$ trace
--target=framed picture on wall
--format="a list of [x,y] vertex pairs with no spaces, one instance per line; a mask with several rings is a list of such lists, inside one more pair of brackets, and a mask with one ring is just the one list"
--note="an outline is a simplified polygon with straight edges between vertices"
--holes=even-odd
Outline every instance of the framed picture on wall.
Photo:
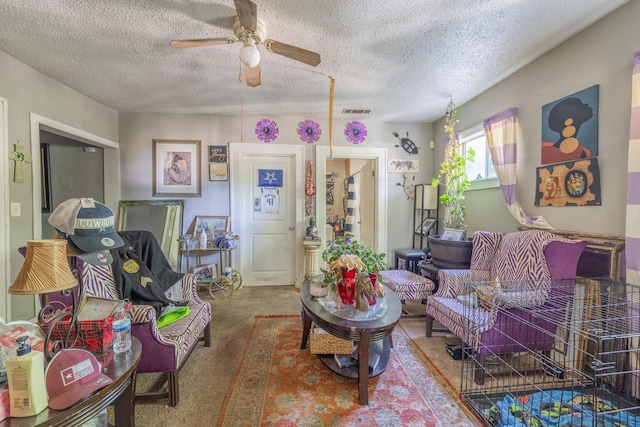
[[209,181],[228,181],[228,163],[209,163]]
[[153,196],[192,197],[200,197],[201,193],[200,152],[200,140],[164,140],[154,139],[152,156],[153,162]]

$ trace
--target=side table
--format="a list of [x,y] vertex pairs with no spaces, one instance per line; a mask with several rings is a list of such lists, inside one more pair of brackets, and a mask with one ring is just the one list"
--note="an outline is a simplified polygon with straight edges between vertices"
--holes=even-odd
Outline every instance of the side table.
[[132,346],[130,352],[119,354],[114,354],[112,359],[103,369],[103,373],[114,381],[79,403],[64,411],[58,411],[47,408],[41,413],[31,417],[19,418],[8,418],[0,422],[0,427],[33,427],[56,426],[67,427],[80,426],[98,415],[109,405],[114,404],[115,425],[119,427],[135,427],[135,390],[137,367],[140,360],[142,348],[140,341],[132,336]]
[[418,263],[421,275],[429,279],[433,282],[435,286],[433,292],[436,292],[438,288],[438,273],[440,270],[440,268],[435,266],[429,262],[429,263],[423,261]]

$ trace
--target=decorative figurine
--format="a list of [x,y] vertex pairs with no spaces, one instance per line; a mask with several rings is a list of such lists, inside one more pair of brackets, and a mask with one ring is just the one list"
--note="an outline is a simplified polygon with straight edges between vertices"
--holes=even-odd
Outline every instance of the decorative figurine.
[[304,238],[304,240],[320,240],[320,239],[318,235],[318,230],[316,226],[315,218],[311,215],[309,225],[306,230],[306,234]]

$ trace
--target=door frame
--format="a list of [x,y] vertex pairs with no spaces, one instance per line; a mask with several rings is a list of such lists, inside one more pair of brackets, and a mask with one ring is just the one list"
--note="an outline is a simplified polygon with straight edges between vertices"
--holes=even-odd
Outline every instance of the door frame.
[[2,260],[2,267],[3,272],[0,276],[0,281],[5,284],[0,291],[5,295],[4,302],[0,308],[0,316],[8,322],[12,319],[11,314],[11,296],[6,293],[11,285],[10,264],[10,214],[9,210],[10,202],[9,175],[8,140],[8,100],[4,98],[0,98],[0,169],[7,172],[0,174],[0,188],[3,194],[0,198],[0,242],[4,242],[0,245],[0,260]]
[[[104,192],[105,200],[103,201],[107,206],[112,205],[116,206],[120,198],[120,185],[106,185],[112,172],[108,164],[111,157],[119,158],[119,143],[73,127],[39,115],[34,113],[30,113],[31,141],[32,164],[41,165],[40,146],[40,130],[44,130],[52,133],[89,144],[98,147],[115,149],[113,154],[108,153],[110,150],[104,150]],[[39,167],[32,167],[33,193],[32,205],[33,213],[33,233],[34,239],[42,239],[42,211],[41,190],[42,186],[41,171]],[[119,160],[117,166],[119,170]]]
[[326,242],[326,202],[326,160],[331,159],[365,159],[374,161],[376,173],[376,192],[374,198],[374,203],[376,207],[374,218],[375,244],[373,249],[378,253],[388,253],[387,246],[387,148],[357,147],[341,147],[315,146],[316,172],[316,221],[318,225],[318,234],[322,241]]
[[304,146],[298,145],[279,145],[229,142],[229,148],[230,186],[229,199],[231,226],[240,237],[239,250],[232,251],[234,268],[242,274],[243,270],[243,253],[251,246],[242,244],[243,237],[248,238],[243,224],[238,213],[246,209],[253,209],[253,201],[242,200],[242,186],[252,184],[242,182],[239,174],[234,172],[242,168],[241,160],[244,155],[257,155],[266,157],[281,156],[289,156],[294,158],[295,175],[293,184],[295,197],[294,204],[295,217],[294,221],[295,233],[292,264],[294,268],[294,285],[299,289],[304,279],[304,255],[303,239],[305,231],[304,216]]

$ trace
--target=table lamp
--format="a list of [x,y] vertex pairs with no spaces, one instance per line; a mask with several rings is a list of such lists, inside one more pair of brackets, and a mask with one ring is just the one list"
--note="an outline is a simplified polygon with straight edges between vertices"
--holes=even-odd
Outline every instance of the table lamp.
[[[82,285],[78,269],[71,270],[67,256],[67,241],[62,239],[50,239],[48,240],[32,240],[27,242],[25,260],[20,272],[8,291],[10,294],[21,295],[43,295],[41,302],[42,307],[38,315],[38,320],[40,327],[45,335],[44,350],[45,359],[49,361],[55,352],[62,348],[74,347],[77,336],[71,341],[72,331],[79,331],[77,317],[79,306],[79,296],[82,290]],[[56,311],[48,302],[47,294],[60,291],[67,296],[71,293],[73,306],[71,312],[65,310]],[[52,334],[58,322],[71,316],[71,320],[63,340],[52,341]],[[79,285],[78,292],[74,292],[73,288]]]

